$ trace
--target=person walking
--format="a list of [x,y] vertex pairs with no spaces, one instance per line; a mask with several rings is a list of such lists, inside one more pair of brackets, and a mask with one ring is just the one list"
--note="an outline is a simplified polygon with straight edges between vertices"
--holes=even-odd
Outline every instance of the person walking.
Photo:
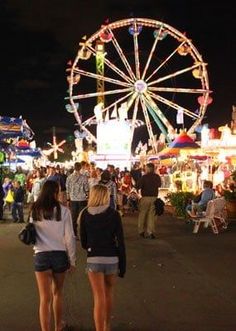
[[156,216],[155,211],[155,207],[154,203],[158,195],[158,190],[161,185],[161,180],[160,176],[154,173],[154,166],[151,162],[146,165],[146,174],[143,175],[138,182],[137,187],[141,194],[141,198],[139,202],[138,230],[140,237],[152,239],[155,239],[155,222]]
[[87,251],[87,271],[94,298],[94,319],[96,331],[110,331],[111,315],[113,304],[113,292],[117,276],[124,277],[126,269],[126,258],[124,238],[122,224],[120,216],[118,212],[109,206],[110,200],[110,194],[108,188],[103,185],[99,184],[92,187],[90,193],[88,203],[88,207],[81,212],[79,217],[81,246]]
[[121,205],[122,214],[125,214],[126,210],[127,212],[129,207],[128,204],[128,197],[130,193],[133,186],[134,186],[134,182],[131,176],[129,171],[125,171],[119,182],[120,186],[120,191],[122,195],[122,207]]
[[2,185],[4,192],[4,202],[3,209],[4,211],[7,208],[10,212],[12,208],[12,204],[14,201],[14,197],[13,186],[12,182],[9,177],[5,177]]
[[38,198],[33,204],[30,213],[30,217],[29,221],[35,225],[37,235],[36,239],[36,243],[33,248],[35,253],[34,258],[34,262],[35,274],[38,287],[40,301],[39,308],[39,314],[41,331],[49,331],[51,320],[51,303],[52,307],[55,327],[55,331],[62,331],[64,326],[62,318],[63,310],[63,287],[67,269],[71,271],[75,268],[76,256],[76,243],[73,230],[71,215],[69,209],[59,202],[59,186],[57,182],[53,181],[46,181],[43,186]]
[[22,186],[20,181],[14,180],[13,183],[13,192],[14,200],[12,204],[12,214],[13,222],[22,223],[24,223],[24,214],[23,210],[24,204],[24,190]]
[[77,238],[77,222],[78,216],[81,210],[87,205],[87,201],[89,189],[88,178],[86,175],[82,175],[80,172],[81,168],[81,164],[79,162],[75,162],[74,167],[74,172],[66,178],[66,184],[67,204],[71,209],[72,217],[74,233]]
[[40,193],[42,187],[45,181],[45,178],[43,173],[42,170],[38,169],[36,171],[35,177],[36,176],[34,180],[33,181],[31,192],[33,199],[32,199],[34,203],[36,201]]
[[142,176],[142,172],[140,166],[140,164],[136,162],[135,163],[131,169],[130,174],[134,182],[134,186],[136,189],[137,185],[138,182]]

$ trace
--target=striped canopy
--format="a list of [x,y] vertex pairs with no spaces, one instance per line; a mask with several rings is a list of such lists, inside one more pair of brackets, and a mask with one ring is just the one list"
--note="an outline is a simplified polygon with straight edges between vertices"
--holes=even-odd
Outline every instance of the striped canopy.
[[162,159],[173,158],[178,157],[180,152],[180,148],[175,148],[167,147],[162,150],[162,151],[157,154],[157,159]]
[[183,149],[181,148],[188,149],[193,149],[200,148],[200,146],[196,143],[194,141],[191,137],[188,136],[186,132],[182,132],[175,138],[173,142],[170,143],[169,148],[176,148]]

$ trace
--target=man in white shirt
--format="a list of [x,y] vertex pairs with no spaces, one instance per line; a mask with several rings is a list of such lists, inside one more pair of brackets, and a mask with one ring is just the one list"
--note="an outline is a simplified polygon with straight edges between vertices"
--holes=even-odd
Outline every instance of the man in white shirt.
[[89,189],[88,178],[86,175],[82,175],[80,172],[81,168],[81,164],[77,161],[74,165],[74,172],[70,175],[67,178],[66,183],[67,201],[67,205],[70,207],[72,216],[73,226],[75,236],[77,236],[77,222],[78,216],[80,212],[83,208],[87,206],[87,202]]

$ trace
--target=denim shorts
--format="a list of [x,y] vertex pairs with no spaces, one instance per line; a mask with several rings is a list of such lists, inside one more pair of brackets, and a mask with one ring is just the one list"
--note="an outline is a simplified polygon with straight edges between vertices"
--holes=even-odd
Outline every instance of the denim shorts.
[[69,260],[66,251],[47,251],[45,252],[40,252],[35,254],[34,259],[34,263],[35,271],[40,272],[48,270],[52,270],[55,273],[61,273],[66,271],[70,266]]
[[107,264],[101,263],[87,263],[86,271],[89,272],[102,273],[105,275],[110,275],[114,274],[117,275],[118,273],[118,263]]

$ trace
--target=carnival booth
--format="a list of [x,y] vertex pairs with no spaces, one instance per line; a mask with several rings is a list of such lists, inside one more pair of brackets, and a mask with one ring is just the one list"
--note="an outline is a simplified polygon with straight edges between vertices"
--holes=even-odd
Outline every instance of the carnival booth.
[[34,133],[28,125],[26,121],[21,118],[16,118],[4,116],[0,116],[0,149],[5,152],[6,159],[2,166],[5,166],[15,170],[18,165],[24,168],[28,169],[33,167],[33,159],[41,156],[41,151],[37,148],[32,148],[29,141],[33,140]]
[[197,173],[196,168],[192,166],[194,162],[186,161],[191,154],[196,154],[196,150],[201,148],[185,131],[182,131],[168,146],[156,155],[159,160],[167,159],[171,158],[172,162],[171,166],[169,168],[169,173],[161,174],[163,188],[167,188],[172,191],[180,190],[187,191],[191,191],[196,192],[198,184],[197,179]]

